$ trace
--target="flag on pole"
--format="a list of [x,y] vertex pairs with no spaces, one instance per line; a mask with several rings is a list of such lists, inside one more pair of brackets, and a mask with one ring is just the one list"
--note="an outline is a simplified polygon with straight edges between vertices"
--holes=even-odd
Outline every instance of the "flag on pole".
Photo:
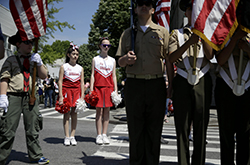
[[32,39],[40,37],[40,36],[45,35],[46,31],[47,10],[47,0],[10,0],[9,4],[11,13],[18,30],[23,41]]
[[236,9],[239,2],[239,0],[194,0],[193,2],[192,15],[192,29],[194,33],[198,35],[216,50],[219,50],[223,48],[227,42],[231,37],[236,29],[238,25],[238,23],[236,17]]
[[155,18],[159,25],[163,26],[164,27],[169,31],[170,29],[170,14],[171,4],[171,0],[158,0],[157,4],[156,5]]

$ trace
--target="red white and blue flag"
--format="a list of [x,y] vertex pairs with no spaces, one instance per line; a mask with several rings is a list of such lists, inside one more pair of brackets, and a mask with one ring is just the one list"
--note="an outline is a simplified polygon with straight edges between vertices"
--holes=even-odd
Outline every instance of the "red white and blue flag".
[[10,0],[9,4],[11,13],[21,37],[23,41],[32,39],[37,38],[43,35],[45,35],[46,31],[47,10],[47,0]]
[[223,48],[227,42],[231,37],[236,29],[238,25],[238,23],[236,17],[236,9],[239,2],[239,0],[193,0],[192,17],[192,22],[193,32],[198,35],[216,50],[219,50]]
[[156,5],[155,18],[159,25],[163,26],[164,27],[169,31],[170,29],[170,14],[171,4],[171,0],[158,0],[157,4]]

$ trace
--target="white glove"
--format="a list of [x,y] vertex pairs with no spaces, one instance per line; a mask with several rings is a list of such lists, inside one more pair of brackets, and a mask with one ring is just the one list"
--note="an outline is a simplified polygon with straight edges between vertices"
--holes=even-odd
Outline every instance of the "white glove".
[[6,113],[8,111],[8,107],[9,103],[7,95],[3,94],[1,95],[0,96],[0,108],[3,108]]
[[32,54],[31,58],[31,62],[36,62],[37,63],[37,67],[38,66],[44,65],[43,64],[42,60],[39,54],[37,53],[33,53],[35,54]]

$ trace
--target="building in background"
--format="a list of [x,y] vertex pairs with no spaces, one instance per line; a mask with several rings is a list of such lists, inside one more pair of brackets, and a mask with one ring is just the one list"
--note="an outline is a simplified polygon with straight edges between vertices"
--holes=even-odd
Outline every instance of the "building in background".
[[0,22],[2,31],[4,38],[5,55],[4,59],[0,60],[0,69],[1,69],[3,64],[7,57],[11,56],[16,51],[16,47],[12,45],[9,43],[8,42],[9,37],[15,34],[16,34],[17,30],[16,26],[13,19],[9,9],[5,8],[4,6],[0,5]]

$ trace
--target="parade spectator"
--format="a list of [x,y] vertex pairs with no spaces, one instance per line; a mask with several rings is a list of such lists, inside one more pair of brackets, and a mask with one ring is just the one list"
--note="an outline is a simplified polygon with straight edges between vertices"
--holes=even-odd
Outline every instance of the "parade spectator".
[[[90,93],[90,79],[88,78],[86,78],[84,88],[84,92],[85,96]],[[88,108],[89,108],[92,106],[88,103],[86,103]]]
[[[221,161],[221,165],[231,165],[235,164],[235,147],[236,149],[236,165],[250,165],[250,106],[249,102],[250,98],[250,94],[249,85],[247,87],[247,83],[250,79],[249,74],[249,67],[248,67],[250,60],[249,61],[250,55],[250,34],[245,32],[238,28],[231,39],[226,47],[222,50],[216,53],[216,57],[217,61],[220,66],[216,81],[215,94],[215,101],[217,109],[219,127],[220,137],[220,146],[221,150],[220,155]],[[243,52],[242,61],[242,66],[239,65],[240,57],[241,48]],[[241,67],[242,72],[238,75],[238,71]],[[241,83],[238,83],[238,76],[240,76]],[[242,90],[238,91],[237,88]]]
[[[64,145],[66,146],[73,145],[77,145],[77,142],[75,138],[75,133],[77,125],[77,113],[75,112],[76,106],[76,102],[79,98],[80,99],[84,100],[84,71],[82,67],[78,64],[77,65],[77,61],[79,57],[79,48],[71,43],[70,42],[70,46],[67,51],[65,64],[64,64],[60,67],[59,76],[58,86],[59,88],[59,105],[69,103],[71,110],[67,113],[63,115],[63,124],[65,137],[64,141]],[[69,135],[69,119],[71,116],[71,131]],[[66,102],[65,101],[64,101],[66,97]]]
[[[204,41],[199,39],[197,35],[193,34],[190,28],[191,24],[192,5],[192,1],[180,0],[180,9],[185,12],[185,14],[188,19],[188,24],[182,28],[173,30],[169,42],[169,61],[177,66],[177,75],[171,80],[173,85],[173,103],[175,124],[177,137],[178,164],[190,164],[189,140],[190,126],[193,121],[193,128],[194,132],[193,137],[194,138],[193,145],[193,153],[191,161],[193,165],[205,165],[206,141],[206,135],[209,118],[209,112],[212,95],[212,80],[209,72],[210,64],[209,60],[213,58],[213,49]],[[195,73],[193,75],[193,70],[194,56],[198,57],[197,58]],[[197,55],[194,54],[194,47],[197,47]]]
[[49,108],[53,107],[52,106],[52,103],[53,99],[52,101],[52,96],[54,88],[54,85],[53,80],[50,76],[49,73],[46,79],[45,79],[43,84],[44,86],[45,97],[44,108],[47,108],[47,100],[49,97]]
[[109,56],[108,52],[111,46],[109,39],[106,37],[102,37],[104,38],[100,38],[99,45],[100,52],[101,50],[100,55],[97,56],[93,58],[92,63],[92,67],[90,85],[90,92],[91,92],[95,91],[97,94],[99,99],[96,106],[96,129],[97,131],[96,144],[100,145],[103,144],[109,144],[110,142],[107,136],[107,132],[109,121],[109,119],[110,107],[114,106],[111,99],[111,94],[113,91],[117,92],[116,68],[116,63],[115,59]]
[[37,64],[37,69],[38,73],[37,78],[45,79],[47,74],[47,70],[42,61],[40,55],[36,53],[32,54],[31,53],[33,45],[33,40],[22,41],[18,31],[15,35],[9,38],[9,43],[17,47],[18,54],[14,55],[7,58],[2,67],[0,74],[1,83],[0,84],[1,91],[0,100],[0,107],[4,109],[4,113],[0,121],[0,164],[3,165],[6,163],[7,158],[11,152],[15,136],[15,133],[17,129],[21,115],[22,113],[25,127],[26,145],[27,143],[28,156],[31,161],[36,163],[43,164],[49,163],[48,159],[43,157],[42,151],[39,142],[39,132],[42,128],[42,117],[39,111],[39,99],[38,95],[34,96],[37,98],[33,106],[29,104],[30,97],[28,91],[31,90],[32,86],[33,67],[35,61]]
[[59,88],[57,82],[58,84],[58,80],[54,79],[54,83],[53,81],[54,85],[54,88],[52,97],[53,99],[53,107],[55,107],[56,101],[58,97],[59,93]]
[[[126,75],[127,77],[125,85],[125,94],[126,112],[128,125],[129,139],[129,160],[130,164],[139,164],[158,165],[160,152],[161,136],[166,105],[166,84],[163,76],[164,70],[163,59],[167,57],[168,49],[169,33],[166,28],[165,28],[152,22],[152,14],[154,14],[155,1],[151,0],[136,0],[135,12],[137,15],[138,21],[136,25],[135,46],[135,51],[132,51],[131,42],[131,28],[126,29],[121,35],[119,45],[116,55],[118,58],[119,56],[118,63],[121,67],[126,67]],[[167,61],[166,60],[167,66],[170,66]]]

